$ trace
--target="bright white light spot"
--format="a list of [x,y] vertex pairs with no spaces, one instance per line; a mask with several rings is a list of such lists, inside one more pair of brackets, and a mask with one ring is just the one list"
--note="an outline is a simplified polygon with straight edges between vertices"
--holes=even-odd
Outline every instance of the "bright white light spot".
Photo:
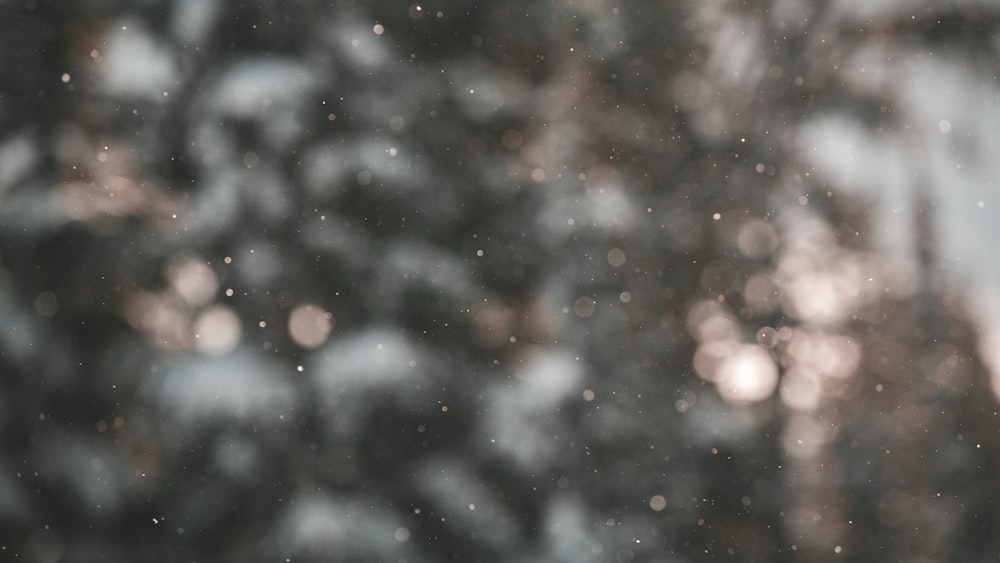
[[289,334],[295,343],[304,348],[314,348],[324,343],[327,339],[334,325],[334,316],[315,304],[303,304],[294,308],[290,315],[288,327]]
[[175,260],[167,267],[167,277],[175,292],[186,302],[192,306],[201,306],[210,302],[218,288],[219,282],[213,270],[201,259],[188,257]]
[[778,371],[769,353],[756,346],[740,345],[733,354],[722,362],[716,374],[715,382],[720,395],[728,402],[735,404],[748,404],[766,399],[775,391],[778,381]]
[[62,82],[64,83],[68,83],[71,81],[71,77],[69,73],[63,73],[61,77]]
[[211,355],[222,355],[232,351],[239,343],[241,336],[240,320],[238,316],[231,308],[224,306],[212,306],[203,311],[194,324],[195,346],[200,352]]
[[663,510],[667,506],[667,501],[665,497],[661,495],[657,494],[650,498],[649,505],[651,509],[658,512]]
[[720,213],[717,212],[712,215],[713,220],[717,221],[721,219],[721,213]]
[[379,24],[375,24],[373,27],[373,32],[377,35],[381,35],[384,33],[384,29],[383,25]]

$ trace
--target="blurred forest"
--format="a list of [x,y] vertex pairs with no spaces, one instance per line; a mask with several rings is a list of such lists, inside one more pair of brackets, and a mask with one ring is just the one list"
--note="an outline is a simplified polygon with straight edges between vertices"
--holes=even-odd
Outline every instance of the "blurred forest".
[[138,0],[0,0],[0,406],[0,558],[21,561],[659,562],[726,561],[994,561],[1000,558],[999,352],[948,252],[944,209],[967,209],[988,223],[996,172],[1000,4],[988,0],[629,2],[582,0],[472,2]]

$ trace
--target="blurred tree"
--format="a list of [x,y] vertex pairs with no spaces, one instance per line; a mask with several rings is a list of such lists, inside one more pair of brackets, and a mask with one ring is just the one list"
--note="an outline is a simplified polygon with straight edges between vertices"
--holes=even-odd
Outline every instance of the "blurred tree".
[[488,6],[377,2],[190,2],[0,2],[7,59],[0,61],[0,353],[3,456],[0,460],[0,549],[28,560],[562,561],[815,560],[839,554],[854,560],[970,560],[995,556],[997,408],[968,305],[946,278],[936,251],[934,198],[911,195],[918,238],[912,254],[891,255],[882,248],[874,202],[851,190],[865,178],[823,170],[810,155],[824,124],[856,121],[888,145],[921,145],[901,94],[858,77],[872,50],[920,61],[924,50],[969,53],[969,65],[989,65],[996,15],[989,5],[846,7],[807,2],[713,3],[514,2]]

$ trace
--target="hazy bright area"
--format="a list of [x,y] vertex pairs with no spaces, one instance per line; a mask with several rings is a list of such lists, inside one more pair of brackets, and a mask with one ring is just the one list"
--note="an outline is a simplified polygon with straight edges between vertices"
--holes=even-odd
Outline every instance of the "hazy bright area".
[[515,0],[503,2],[128,0],[0,0],[0,287],[0,559],[18,561],[504,562],[883,561],[994,561],[1000,558],[1000,309],[1000,3],[988,0],[714,1]]

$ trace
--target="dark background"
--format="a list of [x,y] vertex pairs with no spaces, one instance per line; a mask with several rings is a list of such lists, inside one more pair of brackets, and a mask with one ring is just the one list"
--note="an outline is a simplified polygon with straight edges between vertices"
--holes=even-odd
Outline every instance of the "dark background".
[[[990,286],[975,275],[988,264],[955,258],[951,230],[971,223],[939,211],[956,202],[988,223],[996,159],[976,122],[994,123],[999,5],[993,2],[614,2],[599,0],[483,3],[135,1],[0,2],[0,557],[19,561],[568,561],[992,561],[1000,557],[997,402],[991,382],[991,332],[970,289]],[[953,161],[965,165],[979,193],[952,181]],[[903,171],[886,176],[880,155],[895,149]],[[307,337],[288,329],[303,311]],[[940,68],[957,68],[961,81],[949,83]],[[967,247],[989,248],[989,232]]]

